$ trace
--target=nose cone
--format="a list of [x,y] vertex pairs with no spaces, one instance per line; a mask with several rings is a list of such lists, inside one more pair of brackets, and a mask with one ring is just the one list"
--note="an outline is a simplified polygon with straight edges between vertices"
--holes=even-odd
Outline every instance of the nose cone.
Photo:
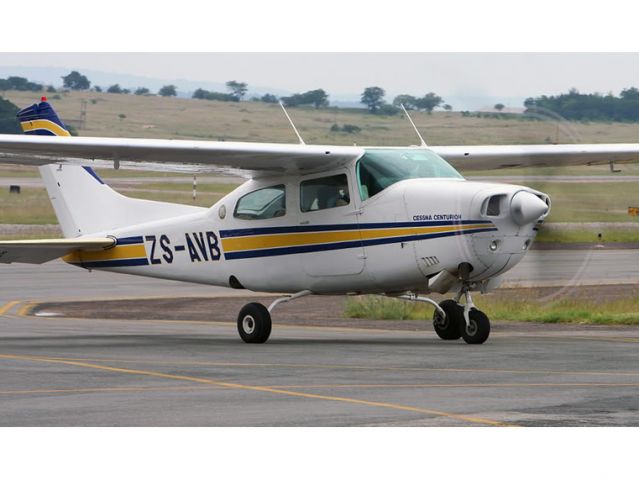
[[515,223],[521,226],[534,222],[539,219],[542,215],[546,214],[549,208],[547,204],[534,194],[526,191],[518,191],[513,197],[511,201],[511,217]]

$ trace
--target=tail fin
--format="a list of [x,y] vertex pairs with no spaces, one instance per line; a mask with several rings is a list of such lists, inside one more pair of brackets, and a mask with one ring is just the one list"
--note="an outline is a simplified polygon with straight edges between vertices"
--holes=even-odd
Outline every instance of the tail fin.
[[103,232],[107,233],[120,228],[185,215],[207,211],[206,208],[131,198],[121,195],[106,185],[90,167],[71,165],[43,165],[39,169],[65,238],[71,238]]
[[17,114],[18,119],[25,134],[32,135],[67,136],[71,135],[51,105],[47,101],[46,97],[42,97],[40,104],[34,104],[19,111]]

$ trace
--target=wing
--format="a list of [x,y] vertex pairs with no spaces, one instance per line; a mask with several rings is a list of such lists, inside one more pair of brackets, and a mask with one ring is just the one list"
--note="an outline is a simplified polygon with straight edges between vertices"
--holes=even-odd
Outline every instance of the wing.
[[444,158],[456,168],[464,170],[479,170],[539,166],[561,166],[606,164],[610,162],[621,163],[639,162],[639,144],[567,144],[565,145],[525,145],[481,146],[449,146],[429,147],[435,152]]
[[86,239],[58,239],[36,240],[6,241],[0,241],[0,263],[11,263],[16,262],[25,263],[40,264],[60,257],[77,250],[99,251],[114,246],[116,241],[112,238],[90,238]]
[[358,147],[340,146],[302,145],[235,142],[220,142],[176,140],[109,138],[20,135],[0,135],[0,162],[22,164],[41,165],[59,162],[70,162],[88,164],[87,160],[103,160],[121,163],[128,167],[158,170],[211,172],[233,174],[252,177],[267,175],[319,171],[348,163],[362,155],[364,150]]

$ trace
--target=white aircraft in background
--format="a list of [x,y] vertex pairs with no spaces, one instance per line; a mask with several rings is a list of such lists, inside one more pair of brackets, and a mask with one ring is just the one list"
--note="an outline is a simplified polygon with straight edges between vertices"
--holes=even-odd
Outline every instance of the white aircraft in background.
[[[264,343],[271,333],[271,312],[280,303],[311,294],[382,294],[435,305],[434,330],[444,340],[464,339],[468,343],[484,343],[490,334],[489,318],[473,306],[471,291],[487,292],[499,285],[499,277],[523,259],[550,207],[549,196],[524,186],[467,181],[445,160],[468,169],[638,161],[639,145],[576,145],[427,147],[423,140],[420,147],[399,148],[313,145],[299,144],[277,144],[114,138],[72,137],[44,97],[41,103],[22,109],[18,115],[26,135],[0,135],[0,162],[38,165],[65,239],[0,241],[0,263],[43,263],[59,257],[78,267],[266,292],[290,293],[267,307],[255,302],[242,307],[237,323],[240,336],[247,343]],[[98,160],[157,170],[219,172],[246,176],[249,180],[209,208],[129,198],[110,189],[88,165]],[[422,294],[454,292],[454,298],[438,304]]]

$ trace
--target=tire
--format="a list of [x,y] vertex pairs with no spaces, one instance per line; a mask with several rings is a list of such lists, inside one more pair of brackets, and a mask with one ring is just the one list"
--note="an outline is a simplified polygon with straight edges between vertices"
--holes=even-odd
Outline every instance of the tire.
[[463,315],[463,307],[453,300],[444,300],[439,305],[446,314],[446,318],[442,319],[438,310],[435,310],[433,317],[433,322],[434,330],[441,339],[446,340],[458,340],[462,335],[462,327],[464,322]]
[[490,332],[490,323],[488,317],[481,311],[474,308],[469,311],[470,326],[463,325],[462,332],[462,336],[465,342],[469,344],[482,344],[488,339]]
[[249,303],[240,310],[237,321],[238,332],[243,341],[247,343],[263,343],[267,341],[270,335],[272,326],[271,318],[270,314],[265,306],[259,303]]

